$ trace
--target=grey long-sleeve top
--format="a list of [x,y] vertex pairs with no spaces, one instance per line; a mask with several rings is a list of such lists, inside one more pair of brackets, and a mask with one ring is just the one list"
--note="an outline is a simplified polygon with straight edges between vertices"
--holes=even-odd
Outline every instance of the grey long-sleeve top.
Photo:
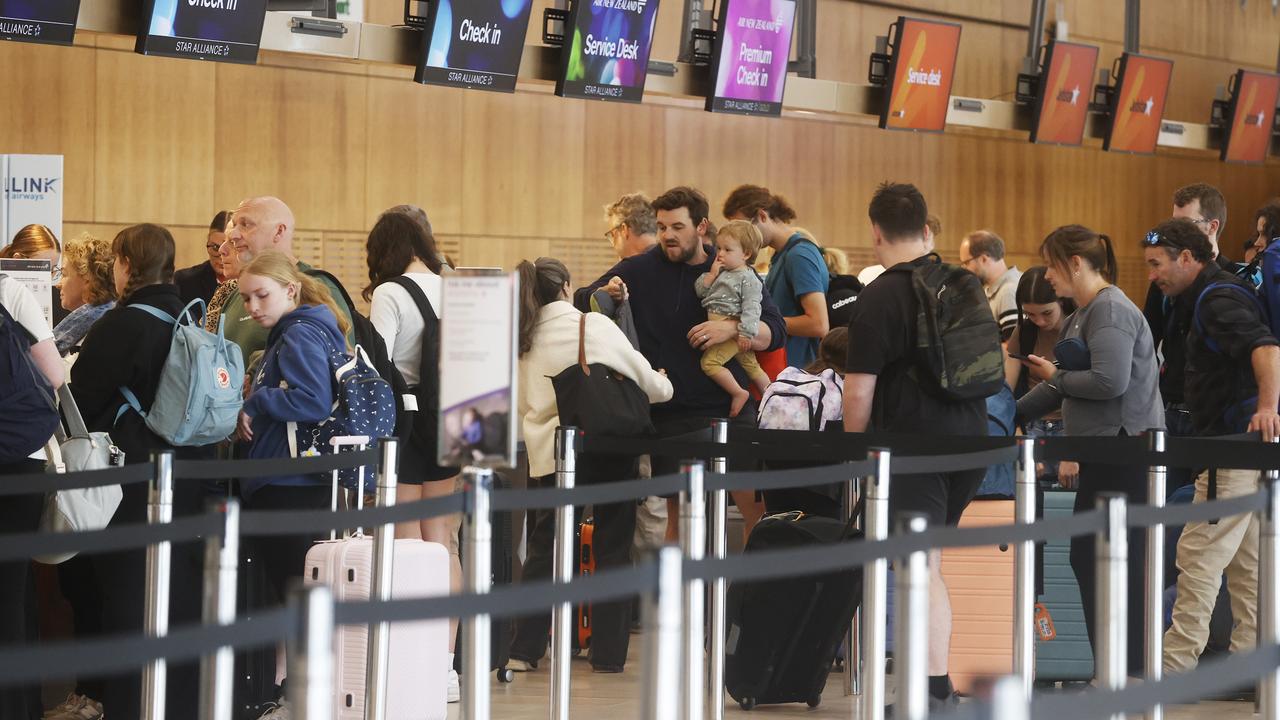
[[1066,434],[1078,436],[1116,436],[1123,430],[1130,435],[1165,427],[1163,405],[1158,386],[1159,372],[1151,332],[1141,312],[1117,287],[1107,286],[1087,305],[1070,316],[1065,323],[1061,338],[1081,338],[1089,349],[1091,368],[1080,371],[1058,370],[1049,382],[1042,382],[1017,402],[1019,416],[1028,419],[1040,418],[1061,406]]
[[734,270],[722,269],[709,287],[705,281],[709,273],[703,273],[695,281],[695,291],[702,302],[702,306],[709,312],[739,318],[739,335],[745,337],[753,337],[757,334],[761,313],[761,306],[763,291],[763,284],[751,266],[745,266]]

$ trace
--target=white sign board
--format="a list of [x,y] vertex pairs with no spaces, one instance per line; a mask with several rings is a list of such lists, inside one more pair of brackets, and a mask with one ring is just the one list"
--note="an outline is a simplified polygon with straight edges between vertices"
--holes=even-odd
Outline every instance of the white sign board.
[[30,289],[38,301],[49,327],[53,329],[52,308],[52,262],[46,259],[10,259],[0,258],[0,273],[20,282]]
[[11,155],[0,155],[0,180],[3,184],[3,194],[0,199],[0,247],[8,245],[19,230],[31,223],[47,226],[61,242],[63,238],[63,213],[64,191],[62,155]]
[[516,444],[516,361],[518,314],[518,277],[498,269],[459,268],[456,272],[444,275],[440,327],[440,408],[438,458],[441,465],[458,466],[514,467]]

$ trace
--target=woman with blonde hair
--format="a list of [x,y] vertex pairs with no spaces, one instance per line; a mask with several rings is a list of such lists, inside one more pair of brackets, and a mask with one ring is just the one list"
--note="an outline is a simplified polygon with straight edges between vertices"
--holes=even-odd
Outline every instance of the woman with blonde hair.
[[116,294],[113,276],[114,259],[111,242],[86,233],[67,243],[62,256],[63,270],[60,288],[60,304],[69,314],[54,329],[55,341],[60,354],[64,357],[73,353],[94,323],[115,306]]
[[24,227],[17,232],[9,245],[0,250],[0,258],[43,259],[49,259],[57,268],[61,249],[61,245],[52,231],[44,225],[31,224]]

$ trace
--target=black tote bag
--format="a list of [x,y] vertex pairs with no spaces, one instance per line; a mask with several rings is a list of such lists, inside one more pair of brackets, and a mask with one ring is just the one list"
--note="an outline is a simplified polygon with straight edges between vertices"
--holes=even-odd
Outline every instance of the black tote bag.
[[595,436],[634,436],[654,433],[648,397],[635,381],[625,377],[606,365],[600,363],[586,364],[585,333],[586,313],[580,318],[578,363],[567,368],[551,378],[557,402],[558,414],[561,426],[572,426]]

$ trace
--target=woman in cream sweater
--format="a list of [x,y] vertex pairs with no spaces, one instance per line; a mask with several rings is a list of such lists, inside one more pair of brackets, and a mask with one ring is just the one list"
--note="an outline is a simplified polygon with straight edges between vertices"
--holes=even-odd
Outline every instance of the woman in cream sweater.
[[[561,261],[543,257],[533,262],[520,263],[519,374],[519,411],[528,455],[530,486],[554,486],[554,434],[560,420],[551,378],[578,362],[579,328],[582,314],[570,302],[570,275]],[[585,342],[587,363],[602,363],[637,383],[652,402],[665,402],[672,397],[672,384],[661,372],[653,370],[644,356],[632,347],[623,333],[605,316],[593,313],[586,319]],[[627,655],[631,612],[629,601],[593,604],[590,661],[596,672],[621,672]],[[627,565],[635,523],[635,502],[595,506],[594,546],[598,570]],[[550,622],[549,614],[521,618],[511,648],[511,668],[518,671],[533,670],[545,652]],[[535,519],[523,579],[531,581],[551,578],[554,513],[541,510]],[[578,458],[577,483],[582,484],[615,481],[635,477],[636,456],[584,455]]]

